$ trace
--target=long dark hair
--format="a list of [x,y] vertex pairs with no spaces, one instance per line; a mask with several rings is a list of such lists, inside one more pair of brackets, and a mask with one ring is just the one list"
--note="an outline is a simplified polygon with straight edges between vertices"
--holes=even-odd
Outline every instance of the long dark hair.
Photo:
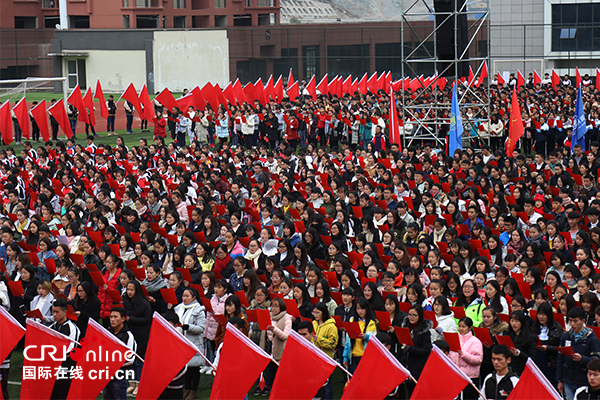
[[148,304],[148,309],[151,309],[150,305],[148,301],[144,296],[142,291],[141,284],[137,280],[133,280],[128,283],[134,285],[135,291],[134,297],[130,299],[128,295],[123,296],[123,303],[126,309],[133,309],[133,316],[142,316],[145,309],[144,302]]
[[299,282],[294,285],[294,288],[298,288],[301,290],[302,294],[302,304],[298,307],[306,306],[304,305],[310,304],[310,296],[308,292],[308,290],[306,286],[303,282]]
[[377,311],[382,310],[384,309],[385,305],[381,295],[377,288],[376,284],[370,281],[367,281],[363,287],[363,295],[365,286],[370,288],[372,292],[372,296],[370,300],[367,301],[370,303],[372,309]]
[[357,299],[356,305],[354,309],[354,321],[359,321],[360,317],[357,310],[357,306],[359,306],[366,311],[365,319],[365,323],[363,332],[365,332],[370,322],[372,321],[376,322],[377,320],[374,312],[370,305],[368,299],[361,297]]
[[495,280],[489,280],[486,284],[491,286],[496,290],[496,294],[493,300],[492,299],[490,303],[490,298],[488,297],[486,292],[486,299],[488,300],[488,304],[498,313],[500,313],[503,311],[503,307],[500,299],[502,295],[502,292],[499,283]]

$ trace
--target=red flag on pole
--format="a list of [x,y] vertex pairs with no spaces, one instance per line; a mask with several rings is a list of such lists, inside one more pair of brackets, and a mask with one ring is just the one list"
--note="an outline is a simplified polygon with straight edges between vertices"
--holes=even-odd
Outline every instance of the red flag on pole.
[[512,157],[512,153],[516,146],[518,140],[520,139],[524,132],[524,128],[519,104],[517,94],[516,88],[514,88],[512,95],[512,102],[510,114],[509,136],[506,143],[506,153],[508,157]]
[[192,92],[188,92],[188,94],[182,97],[177,99],[176,101],[179,109],[189,118],[188,107],[194,105],[194,95]]
[[89,124],[89,121],[86,109],[83,100],[79,86],[76,86],[71,93],[67,99],[67,102],[77,109],[79,113],[78,119],[84,123]]
[[484,79],[488,77],[488,74],[487,63],[485,60],[484,62],[481,70],[479,79],[477,83],[477,87],[480,87],[482,84]]
[[268,103],[266,93],[265,95],[264,85],[262,81],[262,78],[258,78],[258,79],[254,84],[254,92],[256,97],[262,105],[266,105]]
[[133,106],[137,111],[140,116],[142,115],[143,111],[143,110],[140,103],[138,94],[133,83],[130,83],[129,85],[121,97],[126,100],[133,104]]
[[70,138],[74,135],[73,134],[65,108],[64,104],[63,99],[59,99],[56,103],[48,108],[48,112],[53,116],[67,137]]
[[580,73],[577,67],[576,68],[576,85],[579,89],[582,80],[581,77]]
[[232,325],[227,323],[226,331],[220,356],[216,374],[212,387],[210,398],[214,400],[227,399],[242,399],[248,392],[261,373],[270,362],[271,357],[245,335]]
[[223,91],[223,93],[225,97],[230,104],[235,105],[237,102],[233,88],[233,85],[230,81],[229,83]]
[[289,86],[287,90],[287,94],[289,98],[291,101],[295,101],[296,98],[299,97],[299,93],[298,82],[294,82],[291,86]]
[[534,70],[534,74],[533,81],[534,86],[541,84],[541,78],[537,72],[538,71]]
[[297,333],[292,330],[289,335],[271,392],[271,398],[276,399],[312,399],[333,372],[337,365],[333,359]]
[[10,103],[9,101],[5,101],[0,108],[0,131],[4,145],[7,145],[13,142],[12,121]]
[[454,400],[459,394],[471,381],[448,357],[434,345],[427,361],[421,373],[420,377],[411,397],[411,400],[424,400],[428,399],[445,400]]
[[350,75],[343,81],[342,86],[342,93],[345,94],[351,94],[352,76]]
[[391,109],[390,114],[390,143],[397,143],[401,152],[402,149],[400,134],[400,130],[398,121],[397,110],[394,93],[391,89],[390,94]]
[[41,100],[33,109],[32,107],[31,113],[34,119],[40,130],[40,133],[43,140],[46,141],[50,140],[50,138],[48,126],[48,122],[46,110],[45,99]]
[[201,91],[204,98],[215,112],[218,108],[219,103],[218,98],[215,93],[214,88],[210,82],[207,82]]
[[168,88],[166,88],[154,98],[157,101],[168,110],[171,111],[175,108],[179,107],[178,106],[177,102]]
[[410,372],[393,356],[375,336],[372,336],[369,341],[364,354],[353,376],[344,390],[341,400],[366,399],[384,399],[398,386],[406,380],[410,376]]
[[473,85],[475,80],[475,76],[473,71],[471,67],[472,66],[469,66],[469,70],[468,83],[467,83],[469,87]]
[[25,334],[26,330],[22,326],[13,316],[2,307],[0,307],[0,336],[3,338],[0,342],[0,360],[4,361],[13,349]]
[[152,103],[150,99],[146,84],[144,84],[140,92],[139,99],[140,103],[144,110],[140,113],[140,117],[148,121],[152,121],[155,117],[154,108]]
[[[79,352],[81,358],[78,360],[76,368],[81,368],[83,379],[72,379],[67,399],[70,400],[83,400],[87,399],[91,400],[95,399],[118,370],[122,367],[125,362],[130,361],[134,356],[133,352],[120,340],[95,321],[90,318],[88,322],[88,326],[85,337],[82,341],[82,348]],[[97,371],[102,371],[102,375],[98,376]],[[93,353],[94,357],[88,356]]]
[[599,88],[600,82],[600,71],[597,67],[596,69],[596,88]]
[[527,399],[536,399],[559,400],[563,399],[560,395],[544,375],[530,358],[529,358],[516,386],[513,389],[507,398],[507,400]]
[[375,71],[372,76],[367,79],[367,91],[372,93],[376,93],[377,89],[377,71]]
[[521,87],[525,85],[525,80],[520,70],[518,70],[517,77],[517,90]]
[[505,82],[503,78],[501,73],[497,73],[497,77],[498,87],[503,87],[505,84]]
[[[27,319],[27,331],[25,337],[25,347],[22,371],[22,378],[20,398],[26,400],[43,400],[50,399],[57,376],[56,372],[68,355],[68,351],[71,341],[68,337],[41,324],[31,319]],[[52,346],[57,350],[52,357],[48,352],[44,351],[42,346]]]
[[193,95],[195,106],[198,110],[205,110],[206,106],[206,101],[203,96],[201,90],[197,85],[191,92]]
[[250,82],[244,86],[243,89],[246,98],[248,103],[254,107],[254,103],[257,99],[254,93],[254,83]]
[[294,84],[294,80],[293,75],[292,68],[290,68],[287,83],[287,87],[289,88]]
[[83,102],[85,107],[89,112],[89,124],[94,127],[96,123],[95,119],[94,106],[94,101],[92,92],[90,87],[89,86],[83,98]]
[[108,118],[108,109],[101,85],[99,79],[97,79],[96,89],[95,90],[94,94],[94,98],[99,100],[100,104],[100,108],[101,116],[104,118]]
[[306,90],[315,102],[317,98],[316,91],[315,75],[313,75],[309,81],[306,87]]
[[321,95],[326,96],[328,95],[328,74],[326,73],[323,77],[319,83],[316,87],[316,91],[317,89],[319,91]]
[[552,85],[554,89],[555,90],[556,90],[561,80],[555,70],[552,70],[552,76],[551,81],[552,79]]
[[276,100],[276,96],[273,78],[272,74],[271,74],[268,79],[267,83],[265,85],[265,92],[267,96],[267,100],[271,100],[275,101]]
[[194,356],[199,350],[197,347],[180,333],[168,322],[159,314],[155,312],[153,318],[145,358],[144,366],[139,384],[138,399],[157,399],[172,380]]
[[214,93],[216,96],[219,103],[225,107],[226,107],[228,102],[223,93],[223,91],[220,87],[218,83],[215,83],[214,87],[213,88]]
[[278,102],[282,102],[283,98],[283,83],[282,76],[280,75],[274,87],[276,97]]
[[358,90],[359,90],[361,94],[366,94],[368,90],[367,81],[367,73],[365,73],[358,83]]
[[351,90],[350,92],[353,97],[358,90],[359,92],[358,81],[359,81],[358,78],[355,78],[352,82],[351,87],[350,85]]
[[244,103],[245,102],[247,103],[248,101],[245,95],[245,93],[239,80],[240,79],[236,79],[236,81],[233,86],[234,88],[235,97],[240,105]]
[[27,104],[24,96],[13,108],[13,112],[14,112],[24,137],[27,139],[30,139],[29,120],[28,115]]

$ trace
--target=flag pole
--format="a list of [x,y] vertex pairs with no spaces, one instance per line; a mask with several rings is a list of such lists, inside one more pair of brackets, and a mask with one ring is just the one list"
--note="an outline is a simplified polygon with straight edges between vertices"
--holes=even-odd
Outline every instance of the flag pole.
[[354,375],[351,373],[340,364],[336,362],[337,366],[344,372],[349,376],[351,377]]
[[[417,384],[417,380],[411,375],[410,374],[410,378],[415,384],[415,385]],[[484,396],[483,398],[485,398]]]
[[478,393],[481,397],[483,399],[487,398],[485,396],[480,390],[472,381],[473,380],[470,380],[470,384]]
[[217,369],[201,352],[196,353],[199,354],[200,354],[203,359],[209,364],[212,369],[216,371]]

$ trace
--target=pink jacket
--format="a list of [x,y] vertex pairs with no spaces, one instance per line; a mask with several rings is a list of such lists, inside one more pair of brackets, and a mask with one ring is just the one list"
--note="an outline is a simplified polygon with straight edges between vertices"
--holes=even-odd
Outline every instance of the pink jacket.
[[[215,340],[216,333],[218,326],[218,322],[213,318],[211,313],[207,312],[206,325],[204,332],[204,338],[211,340]],[[212,298],[210,299],[211,305],[215,314],[225,314],[225,300],[232,294],[227,294],[219,299],[216,294],[213,294]]]
[[470,332],[465,335],[459,335],[462,352],[462,357],[456,352],[450,351],[450,357],[455,364],[470,378],[478,378],[480,373],[480,368],[483,358],[483,347],[481,341],[474,336],[472,332]]

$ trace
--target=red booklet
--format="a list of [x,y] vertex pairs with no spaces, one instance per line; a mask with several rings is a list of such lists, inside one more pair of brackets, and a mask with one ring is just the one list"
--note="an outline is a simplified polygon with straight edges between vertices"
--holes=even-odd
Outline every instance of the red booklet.
[[8,285],[13,296],[16,297],[20,297],[24,296],[24,292],[21,281],[8,281]]
[[414,345],[412,339],[412,337],[408,328],[394,327],[395,332],[399,342],[406,345],[412,346]]
[[450,307],[451,311],[453,311],[454,315],[454,318],[459,320],[464,317],[466,316],[465,313],[465,309],[462,307]]
[[51,273],[52,274],[56,274],[56,262],[54,259],[50,258],[45,260],[44,261],[47,272]]
[[214,309],[213,311],[212,305],[209,299],[202,297],[201,300],[207,312],[209,312],[212,314],[214,314]]
[[483,327],[477,328],[479,327],[474,327],[474,333],[477,338],[484,344],[486,343],[490,346],[493,346],[493,343],[491,335],[488,328]]
[[175,291],[173,288],[164,288],[159,290],[163,299],[167,304],[177,305],[179,303],[176,296]]
[[300,318],[301,316],[298,309],[296,300],[294,299],[284,299],[285,304],[286,302],[287,313],[291,315],[295,318]]
[[555,349],[565,356],[572,357],[575,353],[572,347],[568,346],[570,347],[556,347]]
[[450,348],[451,351],[455,351],[456,352],[461,351],[461,347],[460,343],[459,334],[457,333],[444,332],[443,334],[445,341],[449,344]]
[[29,311],[25,311],[25,314],[28,316],[26,317],[33,318],[44,319],[44,317],[39,309],[34,309],[36,310]]
[[267,326],[271,325],[271,316],[269,310],[259,309],[255,311],[257,311],[257,317],[259,325],[260,330],[267,330]]
[[255,310],[246,310],[246,314],[247,316],[248,322],[254,322],[254,323],[258,322],[257,315],[257,310],[253,309]]
[[103,287],[105,283],[102,274],[98,271],[89,271],[89,274],[93,281],[95,285],[99,287]]
[[498,336],[497,334],[496,339],[498,343],[498,344],[505,345],[510,348],[515,348],[515,346],[510,336]]
[[388,330],[391,326],[391,318],[389,312],[375,311],[376,316],[379,322],[379,326],[380,330],[384,331],[388,331]]
[[360,334],[363,333],[359,326],[358,322],[344,322],[344,327],[350,338],[351,339],[358,339]]
[[340,316],[336,315],[331,317],[334,318],[336,325],[336,326],[338,329],[342,329],[345,328],[344,323],[341,318]]
[[221,325],[225,327],[227,324],[227,318],[222,314],[213,314],[213,318]]
[[145,278],[146,280],[146,270],[143,268],[133,268],[131,270],[139,281],[142,282]]
[[244,291],[237,291],[233,293],[236,295],[237,295],[240,300],[241,306],[248,308],[249,306],[249,304]]
[[118,290],[114,289],[108,289],[106,292],[111,298],[113,302],[117,304],[122,303],[122,298]]

